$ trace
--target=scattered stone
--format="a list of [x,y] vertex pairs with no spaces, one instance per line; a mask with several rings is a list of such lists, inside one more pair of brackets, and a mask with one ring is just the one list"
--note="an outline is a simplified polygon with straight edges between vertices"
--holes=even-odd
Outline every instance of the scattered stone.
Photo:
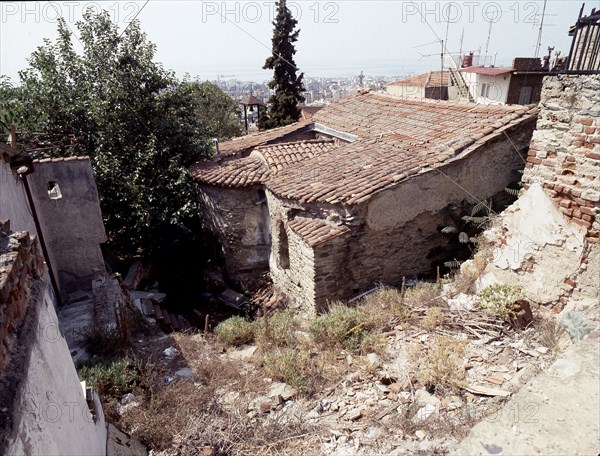
[[279,402],[283,402],[289,400],[297,394],[297,392],[294,388],[287,384],[282,382],[276,382],[271,385],[268,392],[268,397],[273,398],[279,399]]
[[453,298],[447,300],[448,305],[451,310],[459,310],[470,311],[476,309],[476,301],[477,297],[474,295],[468,295],[461,293]]
[[370,353],[368,354],[367,355],[368,367],[372,369],[376,369],[380,367],[381,365],[381,361],[380,357],[376,354],[374,353]]
[[228,354],[231,359],[240,360],[250,360],[257,350],[257,346],[251,345],[253,346],[245,346],[236,350],[232,351]]
[[427,435],[424,431],[420,430],[418,430],[415,432],[415,436],[420,440],[423,440]]
[[413,419],[413,421],[420,422],[420,421],[424,421],[431,416],[435,414],[437,414],[438,407],[435,405],[428,403],[427,404],[419,409],[415,415]]
[[440,403],[440,399],[429,393],[423,389],[419,389],[415,391],[415,402],[420,405],[425,405],[429,404],[437,407]]
[[588,320],[583,312],[575,311],[566,311],[561,315],[560,320],[561,324],[564,326],[572,341],[575,342],[581,341],[584,337],[596,328],[596,324]]
[[193,373],[192,369],[188,367],[184,367],[176,371],[175,374],[176,376],[184,378],[189,378],[193,377]]
[[388,387],[390,391],[394,393],[398,393],[402,391],[402,387],[400,384],[396,383],[393,383],[388,386]]
[[353,421],[357,420],[362,417],[363,413],[363,409],[362,408],[358,408],[348,412],[345,417],[346,420]]
[[169,359],[173,359],[180,354],[180,351],[177,349],[173,347],[167,347],[163,352],[164,356],[165,356]]
[[478,395],[489,396],[496,396],[507,397],[511,395],[512,392],[499,389],[492,388],[488,388],[483,386],[475,385],[471,385],[464,388],[471,393]]

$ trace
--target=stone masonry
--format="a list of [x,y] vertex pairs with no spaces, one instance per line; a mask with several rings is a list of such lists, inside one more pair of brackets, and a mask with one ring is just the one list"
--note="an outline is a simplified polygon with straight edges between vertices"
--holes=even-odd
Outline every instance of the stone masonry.
[[600,220],[598,216],[600,209],[600,75],[578,76],[561,75],[545,79],[540,106],[541,110],[528,154],[528,162],[523,178],[526,187],[535,182],[540,183],[567,219],[586,228],[588,238],[600,240]]
[[0,373],[3,369],[10,349],[12,336],[16,332],[27,313],[33,281],[40,278],[44,270],[44,264],[37,238],[24,231],[14,233],[10,233],[10,222],[0,222]]

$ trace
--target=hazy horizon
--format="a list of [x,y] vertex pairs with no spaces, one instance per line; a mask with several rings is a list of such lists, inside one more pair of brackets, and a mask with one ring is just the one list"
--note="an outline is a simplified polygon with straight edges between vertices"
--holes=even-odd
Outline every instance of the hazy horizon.
[[[514,57],[534,56],[544,1],[453,2],[362,0],[322,1],[288,0],[288,5],[298,19],[300,31],[296,57],[297,67],[309,77],[346,77],[358,75],[361,71],[370,76],[391,76],[411,74],[440,68],[441,39],[445,40],[447,51],[454,53],[489,49],[488,55],[496,56],[497,66],[510,65]],[[136,15],[149,40],[158,45],[155,60],[182,77],[186,74],[205,80],[230,79],[260,82],[270,79],[272,72],[260,69],[270,52],[274,2],[258,1],[154,1],[52,2],[0,2],[0,74],[8,76],[17,84],[19,70],[26,68],[28,56],[47,38],[53,41],[56,37],[56,18],[62,14],[72,31],[86,7],[106,9],[122,30]],[[547,4],[539,56],[546,55],[548,46],[554,46],[566,56],[570,48],[569,26],[576,22],[581,2],[549,0]],[[600,0],[586,3],[584,14],[589,14],[593,6],[600,7]]]

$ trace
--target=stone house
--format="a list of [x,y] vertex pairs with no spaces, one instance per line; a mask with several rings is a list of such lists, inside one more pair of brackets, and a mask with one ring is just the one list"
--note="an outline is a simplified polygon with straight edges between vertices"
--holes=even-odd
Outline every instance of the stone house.
[[323,310],[333,300],[346,299],[379,283],[396,284],[404,278],[430,274],[437,252],[448,242],[440,234],[440,229],[450,222],[449,213],[501,193],[515,177],[515,170],[522,167],[538,112],[531,106],[486,106],[473,103],[407,99],[386,94],[362,92],[350,95],[322,109],[310,119],[281,128],[245,136],[219,145],[219,155],[210,160],[195,163],[189,170],[200,186],[199,196],[205,225],[216,237],[221,245],[228,280],[240,283],[269,270],[275,287],[286,294],[293,304],[306,310]]

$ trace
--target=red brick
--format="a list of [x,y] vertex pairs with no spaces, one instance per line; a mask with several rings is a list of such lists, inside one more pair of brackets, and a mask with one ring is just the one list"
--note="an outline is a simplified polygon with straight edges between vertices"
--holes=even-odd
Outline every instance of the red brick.
[[586,214],[584,214],[580,217],[584,220],[589,222],[593,222],[594,221],[594,217]]
[[594,152],[590,152],[585,154],[585,157],[588,158],[596,160],[600,160],[600,154]]
[[530,156],[536,156],[537,152],[537,151],[533,149],[529,149],[527,155]]
[[596,215],[596,211],[594,208],[582,207],[581,206],[580,211],[584,214],[595,216]]
[[573,222],[579,225],[583,226],[588,229],[591,228],[591,224],[590,222],[578,219],[572,219]]
[[572,217],[573,211],[572,209],[568,209],[563,207],[559,207],[559,210],[564,214],[569,217]]
[[584,133],[587,134],[594,134],[596,128],[588,126],[586,127],[584,127]]
[[573,122],[581,124],[585,126],[592,126],[593,124],[593,119],[590,117],[577,117]]
[[533,164],[541,164],[542,162],[542,160],[534,157],[530,157],[527,159],[528,163]]
[[594,144],[600,144],[600,135],[594,135],[589,138],[589,141]]
[[562,200],[561,200],[559,204],[561,207],[568,208],[572,205],[572,201],[564,199]]
[[595,238],[600,238],[600,231],[595,231],[591,230],[589,231],[588,232],[588,236]]
[[565,160],[568,162],[575,162],[576,160],[576,158],[572,155],[568,155]]

